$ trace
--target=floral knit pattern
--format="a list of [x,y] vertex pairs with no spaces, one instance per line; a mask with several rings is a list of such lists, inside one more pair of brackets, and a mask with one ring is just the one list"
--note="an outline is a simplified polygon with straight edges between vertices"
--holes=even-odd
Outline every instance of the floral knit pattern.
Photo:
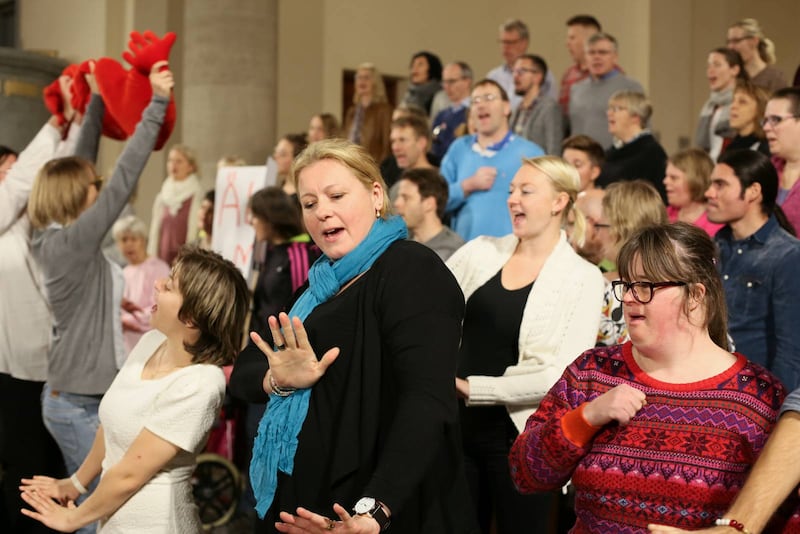
[[[741,487],[776,421],[785,391],[779,380],[766,370],[738,355],[736,363],[720,375],[692,384],[669,384],[655,380],[640,369],[633,358],[631,343],[588,350],[569,366],[528,421],[525,430],[517,439],[510,453],[512,475],[519,490],[525,493],[559,488],[571,478],[576,490],[575,509],[578,520],[571,533],[647,533],[647,523],[656,523],[691,529],[713,526],[714,520],[725,512]],[[626,426],[610,423],[601,428],[581,447],[566,437],[571,434],[564,416],[619,384],[627,384],[647,394],[647,403]],[[800,516],[795,512],[786,533],[800,528]]]

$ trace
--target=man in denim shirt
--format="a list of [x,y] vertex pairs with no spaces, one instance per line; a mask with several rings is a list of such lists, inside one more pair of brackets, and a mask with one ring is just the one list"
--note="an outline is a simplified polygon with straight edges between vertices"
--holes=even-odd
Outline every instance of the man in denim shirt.
[[769,158],[758,152],[747,150],[735,150],[723,153],[712,173],[712,182],[706,193],[708,218],[711,222],[727,224],[715,235],[720,251],[720,270],[728,309],[729,331],[737,350],[751,360],[767,368],[780,378],[789,391],[800,386],[800,301],[800,277],[797,272],[800,262],[800,242],[783,228],[786,223],[782,211],[776,205],[778,178]]

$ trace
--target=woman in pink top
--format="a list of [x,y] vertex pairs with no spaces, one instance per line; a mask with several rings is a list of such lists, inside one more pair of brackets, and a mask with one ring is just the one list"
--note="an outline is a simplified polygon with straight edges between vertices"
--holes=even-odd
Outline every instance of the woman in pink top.
[[704,195],[710,184],[710,177],[714,164],[710,157],[702,149],[691,148],[679,152],[669,157],[666,170],[666,175],[663,181],[666,189],[668,203],[667,214],[670,222],[680,221],[689,223],[704,229],[712,238],[723,225],[710,222],[707,217]]
[[155,303],[154,286],[156,281],[169,276],[170,268],[165,262],[154,256],[148,256],[146,251],[147,229],[144,223],[135,216],[127,216],[118,220],[111,229],[118,248],[129,264],[124,268],[125,289],[123,294],[121,318],[126,354],[130,353],[143,334],[151,329],[150,321],[151,309]]

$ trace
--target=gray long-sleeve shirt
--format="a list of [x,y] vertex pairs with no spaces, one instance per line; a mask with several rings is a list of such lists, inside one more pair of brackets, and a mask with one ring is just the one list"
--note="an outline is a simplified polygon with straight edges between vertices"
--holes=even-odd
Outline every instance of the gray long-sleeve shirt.
[[[136,185],[156,141],[169,99],[154,96],[116,165],[111,179],[107,181],[96,202],[79,216],[77,220],[64,227],[54,225],[36,234],[32,243],[33,253],[42,268],[45,286],[54,316],[53,341],[48,364],[48,382],[53,390],[88,395],[104,394],[117,372],[114,347],[113,314],[121,313],[113,304],[113,287],[110,266],[101,249],[102,239],[126,204]],[[90,157],[99,137],[103,112],[102,99],[92,96],[76,152]]]

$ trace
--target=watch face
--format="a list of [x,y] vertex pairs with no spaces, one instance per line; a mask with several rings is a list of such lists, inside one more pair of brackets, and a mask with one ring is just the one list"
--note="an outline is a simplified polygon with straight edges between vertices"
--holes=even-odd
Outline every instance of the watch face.
[[374,498],[370,497],[363,497],[355,504],[354,511],[358,514],[366,514],[371,512],[375,507],[376,502]]

